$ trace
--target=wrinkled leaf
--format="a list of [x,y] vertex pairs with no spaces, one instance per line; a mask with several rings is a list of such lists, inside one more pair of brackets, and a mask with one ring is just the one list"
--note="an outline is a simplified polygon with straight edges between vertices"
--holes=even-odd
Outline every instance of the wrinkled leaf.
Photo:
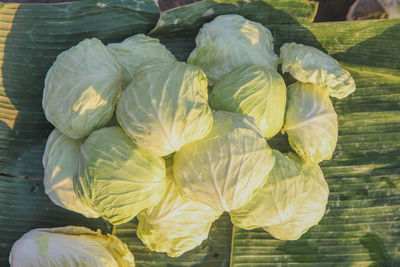
[[166,189],[165,170],[165,164],[164,160],[147,151],[133,143],[120,127],[107,127],[93,132],[80,147],[78,170],[74,177],[74,189],[80,201],[85,205],[94,210],[104,218],[114,224],[119,224],[127,222],[134,218],[140,211],[154,206],[159,203]]
[[266,176],[270,171],[274,163],[274,158],[265,140],[260,135],[260,131],[256,132],[250,129],[249,124],[256,128],[254,120],[247,115],[218,111],[213,113],[214,119],[213,127],[209,135],[203,139],[183,146],[174,156],[173,172],[177,186],[184,197],[207,204],[222,212],[236,209],[246,204],[260,187],[266,182]]
[[254,118],[256,124],[260,129],[264,137],[269,139],[278,133],[281,129],[283,125],[284,117],[286,106],[286,86],[282,77],[274,70],[269,70],[261,66],[249,64],[245,64],[224,76],[213,88],[209,100],[211,108],[215,110],[223,110],[237,113],[246,114]]
[[138,227],[137,232],[138,236],[149,249],[160,252],[166,252],[168,256],[177,257],[188,251],[193,249],[201,244],[207,238],[212,223],[222,214],[211,207],[200,202],[189,200],[182,197],[175,184],[172,167],[172,163],[167,165],[167,189],[165,194],[159,204],[143,211],[138,216]]
[[55,129],[49,136],[46,145],[43,157],[44,177],[43,183],[44,183],[45,192],[54,203],[59,206],[84,215],[87,217],[99,218],[99,214],[95,211],[81,202],[75,193],[73,186],[73,177],[78,168],[78,163],[80,148],[84,140],[81,139],[77,140],[67,137]]
[[287,88],[288,92],[288,98],[285,116],[285,122],[282,131],[287,133],[290,145],[295,150],[298,155],[306,161],[317,163],[331,158],[337,143],[338,133],[338,127],[337,116],[327,92],[326,88],[317,87],[310,83],[305,83],[297,82],[292,84]]
[[207,78],[202,70],[194,66],[180,62],[152,60],[139,67],[130,85],[126,88],[118,102],[116,114],[120,125],[125,131],[137,144],[159,156],[165,156],[177,151],[185,144],[196,141],[206,136],[209,132],[213,122],[210,108],[208,104],[207,85]]

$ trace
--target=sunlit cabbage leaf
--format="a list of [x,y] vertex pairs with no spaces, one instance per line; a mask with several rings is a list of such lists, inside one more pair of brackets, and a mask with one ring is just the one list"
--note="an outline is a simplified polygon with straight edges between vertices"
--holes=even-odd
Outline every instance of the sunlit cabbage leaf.
[[325,180],[323,173],[318,164],[308,163],[302,163],[302,175],[300,179],[298,188],[299,190],[297,201],[294,214],[291,219],[281,224],[268,226],[268,227],[263,228],[276,238],[283,240],[294,240],[298,239],[311,227],[318,224],[318,223],[322,218],[325,213],[329,192],[329,187]]
[[236,209],[246,204],[260,187],[264,185],[266,178],[274,163],[274,158],[268,145],[261,133],[257,128],[253,119],[247,115],[231,113],[222,111],[213,112],[214,118],[213,129],[207,137],[199,141],[187,144],[175,153],[173,169],[177,185],[184,197],[205,203],[221,211],[228,211]]
[[238,113],[246,114],[254,118],[257,126],[259,127],[265,138],[271,138],[280,131],[283,125],[286,105],[286,86],[284,81],[280,75],[275,70],[266,68],[262,66],[249,64],[245,64],[226,75],[218,82],[214,86],[209,100],[211,108],[215,110],[223,110]]
[[48,137],[43,157],[44,177],[44,186],[45,192],[54,203],[59,206],[82,214],[88,217],[99,217],[98,213],[89,207],[83,204],[76,195],[73,186],[73,177],[78,167],[78,160],[80,151],[80,147],[84,140],[82,139],[73,139],[61,133],[55,128]]
[[221,214],[210,206],[199,202],[183,198],[175,184],[173,175],[172,164],[167,165],[167,190],[159,204],[151,208],[145,210],[138,214],[138,222],[137,235],[149,249],[160,252],[165,252],[172,257],[176,257],[200,245],[208,236],[209,231],[212,224]]
[[220,80],[222,76],[234,70],[244,64],[249,63],[263,66],[270,69],[276,70],[278,62],[278,58],[274,51],[274,40],[270,31],[260,23],[250,21],[239,15],[230,14],[232,15],[221,15],[217,17],[209,23],[205,23],[200,30],[196,38],[196,47],[189,56],[188,63],[198,66],[205,72],[209,80],[210,85],[213,85]]
[[117,101],[121,93],[123,80],[121,71],[121,68],[114,57],[99,39],[94,38],[90,39],[86,39],[75,46],[65,51],[58,55],[56,60],[46,75],[42,104],[47,120],[51,122],[59,131],[68,136],[77,139],[89,135],[92,131],[106,125],[113,115]]
[[275,160],[274,166],[268,176],[265,184],[249,202],[240,208],[230,212],[231,220],[233,224],[244,229],[250,229],[272,225],[281,224],[288,221],[292,217],[296,210],[296,205],[299,194],[298,192],[299,180],[302,174],[300,165],[297,161],[292,159],[276,150],[272,150]]
[[81,147],[79,158],[79,163],[78,174],[74,176],[74,189],[77,195],[83,203],[96,211],[105,219],[116,225],[129,221],[135,217],[140,211],[154,206],[159,203],[166,189],[165,168],[164,160],[156,156],[133,143],[120,127],[110,127],[94,131],[85,141]]
[[280,57],[282,65],[282,73],[288,72],[296,79],[304,83],[312,83],[319,87],[327,88],[329,95],[340,99],[346,97],[355,91],[356,87],[355,82],[349,72],[341,67],[337,61],[333,58],[316,48],[309,46],[293,43],[285,43],[280,50]]
[[138,66],[143,63],[150,60],[154,59],[175,61],[176,59],[174,55],[172,55],[166,47],[160,43],[158,39],[149,37],[143,34],[140,34],[127,38],[120,43],[113,43],[106,45],[115,57],[122,68],[122,72],[124,77],[124,81],[125,85],[129,85]]
[[109,267],[135,267],[134,257],[128,248],[126,244],[113,235],[101,235],[100,229],[96,232],[84,227],[67,226],[58,228],[44,228],[32,230],[25,234],[15,242],[11,250],[9,259],[11,267],[33,266],[70,267],[84,266]]
[[331,158],[335,149],[338,137],[338,128],[337,115],[333,107],[332,102],[325,88],[321,88],[309,83],[296,82],[287,87],[287,105],[285,117],[285,122],[282,130],[287,133],[290,145],[295,150],[298,155],[306,161],[317,163]]
[[131,83],[124,91],[118,103],[116,112],[118,121],[127,134],[140,145],[158,155],[163,156],[170,154],[180,149],[184,144],[196,141],[206,136],[212,127],[212,117],[211,110],[208,104],[207,85],[207,79],[203,71],[197,67],[181,62],[173,62],[154,60],[141,66],[137,71]]

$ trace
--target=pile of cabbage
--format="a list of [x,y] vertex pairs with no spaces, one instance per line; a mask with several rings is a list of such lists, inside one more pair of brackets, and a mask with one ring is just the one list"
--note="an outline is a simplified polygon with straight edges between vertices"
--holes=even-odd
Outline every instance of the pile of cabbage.
[[[196,46],[185,62],[180,62],[156,39],[140,34],[106,46],[98,39],[87,39],[59,55],[46,76],[42,104],[46,117],[56,128],[48,138],[43,158],[45,191],[55,204],[91,218],[101,217],[116,226],[138,218],[137,235],[149,249],[177,257],[201,244],[208,236],[212,223],[224,212],[228,212],[234,225],[244,229],[262,228],[276,238],[284,240],[298,239],[312,226],[318,224],[325,212],[329,190],[318,163],[332,157],[338,137],[337,116],[329,97],[343,98],[355,91],[355,84],[349,72],[340,67],[337,61],[315,48],[295,43],[286,43],[280,49],[280,55],[275,54],[273,36],[266,27],[237,15],[222,15],[203,25],[196,39]],[[286,133],[293,152],[284,154],[269,147],[268,141],[280,132]],[[279,64],[297,81],[287,87],[277,68]],[[55,244],[63,246],[61,238]],[[18,241],[12,250],[17,251]],[[52,229],[45,233],[55,233]]]

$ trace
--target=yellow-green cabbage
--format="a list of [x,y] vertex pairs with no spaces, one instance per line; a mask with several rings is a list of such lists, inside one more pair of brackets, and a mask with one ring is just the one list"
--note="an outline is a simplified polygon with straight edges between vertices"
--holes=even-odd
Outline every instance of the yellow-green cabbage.
[[11,267],[34,266],[47,267],[76,267],[85,266],[108,267],[135,267],[134,257],[126,245],[126,244],[113,235],[101,235],[100,229],[96,232],[84,227],[67,226],[58,228],[44,228],[32,230],[24,235],[18,240],[14,244],[11,251],[9,260]]
[[105,219],[116,225],[127,222],[134,218],[139,212],[147,208],[153,207],[159,203],[166,189],[165,168],[164,160],[156,156],[133,143],[120,127],[110,127],[94,131],[85,141],[82,145],[80,151],[78,173],[74,177],[74,189],[77,195],[83,203],[97,212]]
[[168,155],[180,149],[184,144],[196,141],[206,136],[212,127],[212,117],[211,110],[208,104],[207,85],[207,79],[203,71],[197,67],[181,62],[173,62],[154,60],[139,67],[131,83],[124,91],[118,103],[116,112],[118,121],[127,134],[141,146],[160,156]]
[[176,61],[176,58],[166,49],[164,45],[160,44],[158,39],[149,37],[143,34],[140,34],[127,38],[120,43],[116,43],[108,44],[107,46],[111,52],[115,57],[122,68],[122,72],[124,77],[124,82],[127,86],[131,82],[135,72],[138,66],[143,63],[150,60],[155,59],[163,60]]
[[247,115],[231,113],[222,111],[213,112],[214,118],[213,129],[207,137],[201,140],[187,144],[175,153],[173,169],[177,186],[184,197],[207,204],[220,211],[228,211],[240,208],[248,202],[259,188],[264,185],[266,178],[274,163],[274,158],[268,145],[252,118]]
[[270,31],[265,27],[262,24],[248,20],[241,16],[232,14],[230,15],[222,15],[217,17],[209,23],[205,23],[200,30],[196,38],[196,47],[189,56],[188,63],[198,66],[205,72],[209,80],[210,85],[213,85],[220,80],[222,76],[234,70],[244,64],[249,63],[263,66],[270,69],[276,70],[278,62],[278,58],[274,51],[274,40]]
[[46,75],[42,104],[47,120],[51,122],[58,130],[69,137],[77,139],[88,135],[94,130],[106,125],[113,115],[117,101],[121,93],[123,80],[120,66],[117,61],[107,48],[100,40],[94,38],[90,39],[86,39],[70,49],[65,51],[58,55],[56,60]]
[[300,157],[309,162],[318,163],[324,160],[330,160],[335,149],[338,137],[338,128],[337,115],[333,107],[332,102],[325,88],[321,88],[309,83],[303,83],[297,82],[287,87],[287,105],[285,117],[285,122],[282,131],[287,133],[290,145]]
[[276,70],[266,68],[262,66],[249,64],[245,64],[226,75],[218,82],[214,86],[209,100],[211,108],[215,110],[223,110],[238,113],[246,114],[254,118],[257,126],[259,127],[265,138],[270,138],[277,134],[281,129],[283,125],[286,105],[286,86],[284,81]]
[[319,87],[327,88],[329,95],[341,99],[346,97],[355,91],[356,88],[355,83],[349,72],[341,67],[337,61],[320,50],[313,47],[295,43],[285,43],[280,50],[280,57],[282,64],[282,73],[288,72],[297,80],[304,83],[312,83]]
[[230,212],[231,220],[235,225],[245,229],[250,229],[267,226],[281,224],[288,221],[292,217],[296,210],[296,205],[299,193],[298,192],[299,181],[301,178],[301,166],[297,161],[292,159],[276,150],[271,150],[275,158],[275,164],[268,176],[265,184],[249,202],[240,208]]
[[84,215],[87,217],[99,217],[98,213],[89,207],[83,204],[76,195],[73,188],[73,177],[78,167],[78,160],[80,151],[80,147],[84,140],[82,139],[73,139],[61,133],[55,128],[48,137],[43,157],[44,177],[44,186],[45,192],[54,203],[59,206]]
[[318,164],[308,163],[302,163],[302,175],[298,187],[299,191],[294,214],[289,220],[281,224],[273,225],[263,228],[276,238],[283,240],[294,240],[298,239],[311,227],[318,224],[318,223],[324,215],[328,199],[329,191],[328,185],[325,180],[323,173]]
[[201,244],[208,236],[209,231],[212,224],[221,214],[210,206],[199,202],[183,198],[175,184],[173,175],[172,164],[167,167],[167,190],[160,203],[153,207],[145,210],[138,214],[138,222],[137,235],[149,249],[159,252],[165,252],[172,257],[177,257]]

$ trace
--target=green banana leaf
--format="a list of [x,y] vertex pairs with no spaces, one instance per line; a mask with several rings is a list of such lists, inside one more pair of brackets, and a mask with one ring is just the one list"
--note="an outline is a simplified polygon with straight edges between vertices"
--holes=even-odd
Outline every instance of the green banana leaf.
[[[138,266],[288,266],[400,266],[400,20],[379,20],[329,23],[312,23],[317,6],[305,0],[213,0],[207,0],[161,13],[153,0],[131,1],[106,0],[98,1],[86,1],[57,4],[0,4],[0,266],[7,266],[10,247],[22,234],[34,228],[79,225],[114,233],[127,243],[134,254]],[[180,60],[184,60],[194,47],[194,39],[201,25],[218,15],[228,13],[238,13],[252,20],[260,22],[270,28],[275,38],[277,53],[284,42],[293,41],[314,46],[330,54],[352,73],[357,85],[357,91],[346,99],[333,101],[339,117],[339,141],[333,158],[321,165],[331,191],[326,214],[318,226],[313,227],[298,241],[278,241],[262,230],[245,231],[231,225],[228,214],[224,214],[213,226],[208,239],[202,245],[178,258],[169,258],[164,254],[149,251],[136,236],[136,220],[114,228],[100,219],[92,220],[55,206],[43,192],[41,159],[46,138],[52,127],[45,119],[41,106],[42,89],[45,75],[58,53],[88,37],[98,37],[105,43],[117,42],[137,33],[148,33],[160,39]],[[286,136],[279,136],[270,141],[272,147],[285,151],[289,149]]]

